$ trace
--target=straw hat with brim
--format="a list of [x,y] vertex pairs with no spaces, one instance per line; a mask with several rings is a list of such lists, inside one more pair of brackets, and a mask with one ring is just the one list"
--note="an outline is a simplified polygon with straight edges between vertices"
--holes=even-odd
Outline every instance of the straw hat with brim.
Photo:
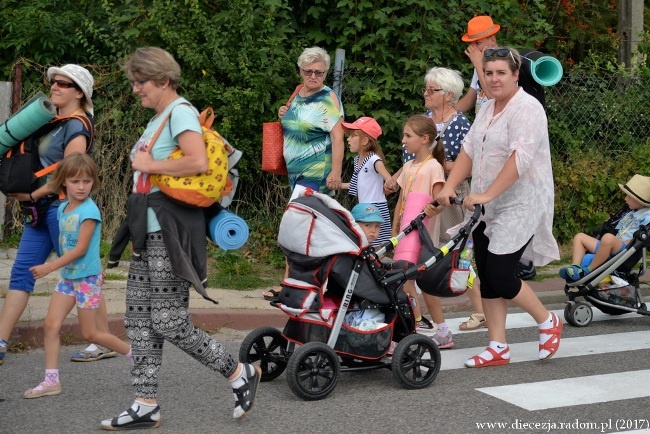
[[89,114],[93,115],[93,104],[91,98],[92,98],[94,81],[93,77],[87,69],[75,64],[67,64],[61,67],[50,67],[47,72],[47,77],[51,80],[56,75],[62,75],[70,79],[77,84],[85,96],[85,103],[83,109]]
[[650,206],[650,177],[635,174],[625,185],[621,184],[617,184],[622,191],[636,200],[640,203],[646,206]]
[[480,40],[496,34],[500,29],[500,25],[493,23],[491,17],[487,16],[478,16],[471,19],[468,23],[468,32],[461,37],[462,41],[467,42],[472,42]]

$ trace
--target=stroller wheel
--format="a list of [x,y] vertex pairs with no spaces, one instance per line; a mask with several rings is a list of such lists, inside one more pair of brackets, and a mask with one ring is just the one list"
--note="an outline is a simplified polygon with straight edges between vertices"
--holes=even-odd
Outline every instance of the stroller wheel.
[[289,385],[295,395],[304,400],[318,400],[327,397],[335,388],[340,375],[340,363],[337,354],[330,347],[323,343],[319,342],[308,342],[297,349],[289,359],[287,377]]
[[434,381],[440,370],[441,358],[440,351],[435,343],[431,338],[420,334],[411,334],[400,341],[396,347],[392,357],[391,368],[395,377],[399,383],[408,389],[419,389],[427,387]]
[[588,304],[581,302],[570,302],[566,304],[564,311],[564,317],[567,322],[572,325],[576,327],[584,327],[588,326],[591,322],[593,318],[593,312],[592,308]]
[[261,381],[271,381],[281,375],[286,368],[289,357],[287,350],[288,341],[284,338],[279,330],[271,327],[261,327],[251,332],[244,340],[241,345],[239,355],[240,360],[244,363],[255,363],[259,361],[262,370]]

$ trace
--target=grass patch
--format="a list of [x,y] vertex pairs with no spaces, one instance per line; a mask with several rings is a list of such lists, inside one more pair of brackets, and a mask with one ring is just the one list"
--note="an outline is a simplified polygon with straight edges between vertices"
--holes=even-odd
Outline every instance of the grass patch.
[[258,260],[252,256],[251,252],[235,251],[226,251],[216,248],[210,248],[208,256],[208,287],[239,290],[249,290],[278,285],[282,279],[284,274],[284,267],[280,267],[265,261]]
[[547,279],[558,277],[558,273],[537,273],[536,276],[531,279],[528,280],[532,281],[539,282],[543,281]]
[[51,295],[52,295],[52,293],[48,291],[43,291],[39,292],[34,292],[30,295],[32,296],[37,297],[47,297]]
[[110,272],[105,272],[105,279],[103,280],[127,280],[127,276],[122,273]]
[[0,248],[17,248],[23,231],[17,230],[12,231],[4,234],[3,238],[0,242]]

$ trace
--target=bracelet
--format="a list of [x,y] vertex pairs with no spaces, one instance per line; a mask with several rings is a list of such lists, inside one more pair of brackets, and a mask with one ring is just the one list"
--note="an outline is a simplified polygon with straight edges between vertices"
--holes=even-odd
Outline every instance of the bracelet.
[[29,194],[29,197],[32,202],[36,202],[36,201],[33,197],[31,191]]

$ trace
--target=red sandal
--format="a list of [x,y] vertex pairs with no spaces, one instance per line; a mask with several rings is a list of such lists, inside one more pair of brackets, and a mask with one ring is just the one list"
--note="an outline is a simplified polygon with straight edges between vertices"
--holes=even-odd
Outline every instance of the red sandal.
[[[553,321],[553,327],[546,329],[540,329],[540,335],[544,334],[551,335],[551,338],[544,343],[540,343],[539,345],[540,357],[539,355],[540,360],[547,360],[551,358],[557,351],[559,347],[560,343],[560,338],[563,326],[563,323],[555,313],[551,312],[552,317]],[[544,357],[541,356],[541,352],[545,350],[550,353]]]
[[[474,356],[465,362],[465,366],[469,368],[476,368],[494,366],[504,365],[509,363],[510,359],[508,358],[506,359],[501,356],[509,352],[509,348],[507,345],[502,351],[498,352],[491,347],[487,347],[486,350],[493,355],[492,360],[488,360],[484,358],[479,355]],[[473,365],[469,363],[473,360]]]

